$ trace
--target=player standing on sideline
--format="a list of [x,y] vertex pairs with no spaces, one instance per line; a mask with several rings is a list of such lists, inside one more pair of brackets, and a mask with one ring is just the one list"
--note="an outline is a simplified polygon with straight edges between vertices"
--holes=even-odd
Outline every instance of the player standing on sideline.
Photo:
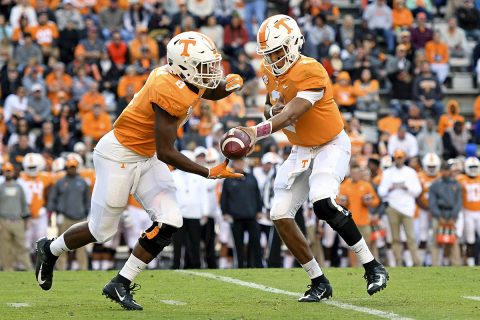
[[95,149],[93,158],[97,176],[92,198],[89,222],[77,223],[53,241],[43,237],[37,243],[36,278],[42,289],[49,290],[52,285],[53,269],[57,259],[61,254],[93,242],[104,243],[116,233],[120,218],[128,203],[128,198],[131,193],[149,214],[153,224],[143,233],[122,270],[103,289],[103,294],[120,304],[123,308],[131,310],[142,310],[141,306],[134,301],[131,292],[137,286],[130,283],[171,241],[172,234],[182,226],[182,219],[175,195],[176,189],[167,163],[178,169],[212,179],[242,177],[227,166],[227,161],[209,169],[190,160],[174,148],[178,127],[183,125],[200,99],[219,100],[242,87],[243,81],[240,76],[231,73],[222,81],[221,58],[212,40],[199,32],[185,32],[174,37],[167,45],[168,64],[154,69],[143,86],[116,121],[113,129],[100,140]]
[[344,130],[344,126],[338,107],[333,99],[332,86],[328,75],[323,66],[313,58],[302,56],[299,52],[304,42],[303,35],[294,19],[285,15],[276,15],[269,18],[262,23],[257,36],[258,53],[264,57],[264,63],[261,72],[268,91],[265,114],[268,120],[253,127],[238,127],[249,135],[253,146],[256,141],[282,129],[294,147],[288,159],[280,166],[274,185],[275,192],[270,215],[283,241],[311,278],[311,285],[299,302],[314,302],[332,297],[332,287],[320,268],[311,251],[306,240],[293,219],[298,209],[309,197],[313,204],[314,212],[319,219],[324,220],[339,234],[356,254],[358,259],[364,265],[367,284],[367,292],[371,295],[385,288],[388,277],[388,273],[383,266],[375,260],[353,220],[350,212],[335,202],[339,187],[348,169],[351,151],[350,141]]

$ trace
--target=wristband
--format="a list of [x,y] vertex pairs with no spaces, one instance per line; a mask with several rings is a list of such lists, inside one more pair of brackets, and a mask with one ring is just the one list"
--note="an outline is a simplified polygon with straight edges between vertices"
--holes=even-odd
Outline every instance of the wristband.
[[255,126],[256,130],[256,139],[259,140],[260,140],[269,136],[271,136],[270,135],[272,131],[272,122],[267,120],[267,121],[262,122],[259,124]]

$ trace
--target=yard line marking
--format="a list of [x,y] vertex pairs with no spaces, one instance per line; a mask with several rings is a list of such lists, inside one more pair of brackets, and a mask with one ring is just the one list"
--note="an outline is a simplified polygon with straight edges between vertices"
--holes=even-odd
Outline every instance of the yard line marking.
[[[230,283],[263,291],[272,293],[281,294],[298,297],[302,296],[302,293],[297,293],[279,289],[262,285],[257,283],[249,282],[234,278],[223,276],[216,275],[211,273],[201,272],[182,270],[176,270],[179,272],[192,275],[216,280],[228,283]],[[396,314],[392,312],[388,312],[354,305],[341,302],[334,300],[323,300],[322,303],[343,309],[364,313],[376,316],[383,318],[395,320],[413,320],[412,318],[404,317],[400,315]]]
[[463,296],[463,298],[477,301],[480,301],[480,296]]
[[188,304],[185,302],[173,300],[159,300],[162,302],[169,305],[178,305],[182,306]]
[[30,307],[30,304],[26,303],[7,303],[7,306],[15,308],[28,307]]

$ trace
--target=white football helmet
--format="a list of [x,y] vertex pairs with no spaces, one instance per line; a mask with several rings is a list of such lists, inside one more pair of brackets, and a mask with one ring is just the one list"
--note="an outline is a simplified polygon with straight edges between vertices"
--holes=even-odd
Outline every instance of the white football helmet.
[[66,162],[64,158],[63,157],[59,157],[54,160],[52,164],[52,171],[53,173],[57,173],[64,170],[65,168],[65,164]]
[[46,163],[45,159],[44,158],[41,154],[35,153],[29,153],[24,156],[22,163],[24,171],[28,176],[32,177],[36,177],[41,171],[45,169]]
[[[300,50],[304,42],[304,38],[295,20],[290,16],[280,14],[267,18],[260,26],[257,36],[257,53],[263,56],[264,60],[264,66],[276,76],[283,74],[300,58]],[[275,59],[271,58],[275,52]],[[277,58],[279,54],[281,57]]]
[[214,43],[209,37],[198,32],[189,31],[181,33],[171,39],[167,45],[167,57],[168,63],[173,73],[177,75],[184,81],[201,88],[214,89],[218,86],[223,76],[221,65],[222,56],[218,52]]
[[216,149],[212,148],[208,148],[207,151],[206,155],[206,159],[205,159],[207,167],[212,167],[219,163],[220,158],[220,154],[219,153]]
[[427,175],[432,177],[437,175],[440,169],[441,165],[441,160],[437,154],[433,153],[428,153],[423,157],[422,161],[422,165],[423,169]]
[[480,161],[475,157],[468,157],[465,161],[465,173],[470,177],[476,177],[479,175]]
[[72,152],[73,153],[69,153],[66,157],[66,161],[67,160],[71,158],[75,159],[78,163],[78,167],[81,168],[83,168],[83,159],[78,153]]
[[388,154],[380,159],[380,167],[382,171],[383,171],[391,167],[392,167],[393,164],[392,159]]

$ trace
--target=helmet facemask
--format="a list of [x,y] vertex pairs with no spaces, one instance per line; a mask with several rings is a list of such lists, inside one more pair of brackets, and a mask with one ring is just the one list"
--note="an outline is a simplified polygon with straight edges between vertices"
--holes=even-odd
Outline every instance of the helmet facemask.
[[470,165],[465,167],[465,173],[470,177],[477,177],[479,174],[479,167],[476,165]]
[[207,89],[213,89],[217,88],[219,84],[223,77],[223,72],[221,66],[221,57],[219,54],[218,57],[213,60],[207,61],[202,62],[196,59],[189,62],[189,64],[197,71],[192,75],[186,81],[200,87]]
[[[299,51],[293,48],[297,45],[292,43],[292,41],[296,41],[292,37],[288,37],[281,46],[275,48],[271,50],[265,51],[258,51],[258,53],[262,55],[264,59],[264,64],[267,68],[273,75],[278,76],[284,73],[297,61],[300,56]],[[298,38],[296,42],[300,41]]]
[[428,165],[427,167],[426,165],[425,171],[427,175],[432,177],[437,175],[439,171],[439,167],[435,165]]

